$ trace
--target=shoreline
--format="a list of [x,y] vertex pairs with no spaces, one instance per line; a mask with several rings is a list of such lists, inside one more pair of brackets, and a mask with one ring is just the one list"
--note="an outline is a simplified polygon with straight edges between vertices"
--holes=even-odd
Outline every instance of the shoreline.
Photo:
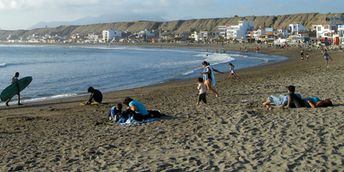
[[[48,103],[52,102],[59,101],[66,99],[73,99],[83,97],[87,97],[89,93],[63,93],[65,94],[58,95],[54,95],[46,97],[39,97],[31,99],[24,99],[23,103],[28,106],[24,106],[26,107],[31,105],[29,104],[38,104],[46,102]],[[203,52],[205,51],[201,51],[206,47],[185,47],[171,46],[173,47],[167,46],[163,47],[147,46],[136,46],[138,45],[130,46],[116,45],[114,46],[85,46],[87,47],[81,46],[73,46],[71,47],[88,48],[125,48],[130,47],[128,48],[133,48],[138,47],[136,48],[160,49],[160,48],[168,50],[168,49],[172,49],[183,50],[183,49],[199,51],[199,52]],[[123,91],[129,91],[133,89],[148,88],[152,86],[159,86],[163,84],[170,84],[174,82],[183,81],[190,81],[195,79],[195,77],[189,78],[191,77],[187,78],[181,78],[167,79],[158,83],[154,83],[146,85],[131,88],[121,89],[117,89],[113,88],[106,91],[102,91],[104,95],[105,94],[108,94]],[[277,63],[280,63],[284,61],[288,60],[288,57],[283,57],[285,56],[278,55],[280,59],[272,60],[272,62],[263,63],[238,69],[235,71],[240,71],[246,69],[254,67],[263,67],[266,65]],[[241,52],[233,50],[227,50],[226,54],[234,53],[237,54],[249,54],[254,55],[254,52]],[[66,46],[62,45],[51,45],[52,47],[56,46],[61,47],[69,47],[71,46]],[[272,55],[268,54],[258,53],[261,55],[272,57]],[[5,107],[5,103],[0,103],[0,107]],[[17,46],[25,46],[25,44],[20,44],[18,45],[14,45]],[[222,65],[228,62],[224,62],[224,63],[217,64],[214,66],[218,65]],[[36,45],[38,46],[50,46],[48,43],[47,45]],[[228,71],[225,71],[226,74],[228,74]],[[33,44],[34,47],[36,44]],[[284,58],[286,59],[281,59]],[[67,95],[69,96],[64,96]]]

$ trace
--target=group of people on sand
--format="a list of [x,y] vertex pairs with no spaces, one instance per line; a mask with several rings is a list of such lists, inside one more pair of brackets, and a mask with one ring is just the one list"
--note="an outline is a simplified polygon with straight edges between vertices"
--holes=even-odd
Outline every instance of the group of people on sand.
[[[207,104],[207,98],[206,100],[207,91],[211,91],[216,95],[214,96],[219,97],[219,94],[216,89],[216,85],[215,72],[223,74],[224,73],[212,67],[209,62],[205,61],[202,62],[203,69],[202,76],[204,77],[199,77],[197,80],[198,85],[197,88],[199,92],[198,95],[199,95],[198,98],[197,105],[198,105],[202,102],[206,104]],[[229,77],[233,77],[238,78],[238,76],[235,71],[234,68],[235,66],[231,63],[229,63]]]
[[322,100],[316,96],[309,97],[303,98],[300,94],[296,93],[295,92],[295,86],[291,85],[290,85],[285,88],[288,90],[288,95],[273,96],[273,95],[268,97],[263,103],[263,106],[268,110],[270,110],[274,108],[281,108],[285,109],[290,108],[300,108],[304,107],[315,108],[333,106],[332,100],[328,99]]
[[127,97],[123,100],[123,104],[127,106],[127,109],[123,111],[122,109],[123,107],[122,103],[119,103],[112,107],[109,112],[108,115],[109,120],[120,123],[125,123],[129,121],[129,122],[133,120],[140,122],[146,120],[155,118],[159,118],[164,115],[162,114],[157,110],[147,110],[147,109],[144,104],[140,102],[129,97]]
[[[122,103],[119,103],[112,107],[109,112],[108,115],[109,120],[116,122],[123,123],[124,123],[128,120],[142,121],[145,120],[152,118],[158,118],[162,116],[162,115],[159,111],[155,110],[147,110],[147,109],[144,104],[140,102],[129,97],[126,97],[123,102],[123,104],[127,106],[127,109],[123,111],[123,107]],[[94,102],[98,104],[102,103],[103,96],[101,92],[99,90],[92,88],[94,87],[89,87],[87,92],[91,93],[89,99],[85,104],[88,105],[94,103]]]

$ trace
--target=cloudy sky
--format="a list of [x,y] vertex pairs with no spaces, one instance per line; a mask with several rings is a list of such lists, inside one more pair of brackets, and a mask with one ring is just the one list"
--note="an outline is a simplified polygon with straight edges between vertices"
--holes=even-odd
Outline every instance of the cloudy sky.
[[87,17],[96,17],[104,15],[111,15],[126,16],[134,14],[143,18],[146,16],[161,18],[167,20],[196,18],[229,17],[236,15],[242,16],[251,15],[272,15],[311,12],[329,13],[344,12],[344,0],[0,0],[0,29],[26,29],[40,22],[71,21]]

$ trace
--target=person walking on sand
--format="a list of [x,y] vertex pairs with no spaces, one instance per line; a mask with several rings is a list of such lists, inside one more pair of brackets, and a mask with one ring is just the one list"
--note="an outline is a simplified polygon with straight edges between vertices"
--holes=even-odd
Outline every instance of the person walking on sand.
[[324,61],[325,59],[327,68],[329,67],[329,60],[333,61],[332,60],[332,59],[329,54],[327,50],[325,49],[323,53]]
[[305,60],[304,59],[304,55],[305,57],[304,52],[302,49],[300,53],[301,61]]
[[[12,79],[12,82],[11,83],[16,85],[17,89],[18,103],[18,105],[22,105],[20,101],[21,100],[20,97],[20,90],[18,82],[19,78],[18,80],[19,75],[19,71],[18,73],[17,71]],[[6,101],[6,106],[9,106],[9,102],[11,101],[11,97],[10,99]]]
[[234,78],[238,78],[238,76],[235,71],[234,68],[235,68],[234,64],[230,63],[228,64],[230,73],[229,76],[230,79],[233,75]]
[[199,77],[201,78],[198,78],[198,84],[197,88],[199,91],[199,95],[197,105],[199,105],[202,100],[203,102],[203,103],[207,104],[206,95],[206,86],[205,86],[203,78]]
[[219,95],[215,88],[216,86],[216,81],[215,77],[214,72],[222,73],[222,72],[215,69],[210,66],[210,63],[206,62],[208,61],[203,61],[202,66],[203,64],[204,71],[202,72],[203,76],[204,83],[207,89],[207,90],[211,90],[214,94],[215,92],[216,97],[220,96]]

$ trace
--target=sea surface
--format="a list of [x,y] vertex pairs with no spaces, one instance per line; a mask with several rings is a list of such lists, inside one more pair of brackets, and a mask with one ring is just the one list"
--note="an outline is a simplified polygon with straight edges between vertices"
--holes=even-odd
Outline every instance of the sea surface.
[[20,72],[20,77],[30,76],[34,77],[32,83],[22,92],[23,102],[40,101],[79,95],[86,94],[89,85],[104,92],[134,88],[176,80],[196,78],[201,76],[202,67],[201,63],[205,60],[211,63],[213,67],[224,72],[228,72],[228,62],[231,62],[239,69],[281,61],[286,59],[286,57],[266,55],[262,54],[233,52],[217,53],[213,50],[199,49],[173,49],[151,48],[119,47],[81,47],[49,46],[13,45],[0,45],[0,91],[6,88],[10,83],[15,72]]

